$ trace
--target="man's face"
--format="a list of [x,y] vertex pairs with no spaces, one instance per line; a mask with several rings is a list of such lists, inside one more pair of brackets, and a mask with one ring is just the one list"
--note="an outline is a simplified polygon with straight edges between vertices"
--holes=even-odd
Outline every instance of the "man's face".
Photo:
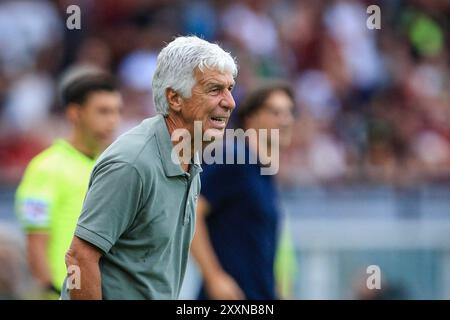
[[229,73],[222,73],[216,70],[210,70],[208,69],[202,72],[198,69],[195,73],[196,84],[192,87],[192,94],[190,98],[184,98],[181,110],[182,116],[192,136],[194,133],[194,121],[201,121],[202,125],[202,136],[207,130],[208,140],[211,137],[218,138],[222,137],[232,111],[235,107],[235,102],[231,92],[234,85],[234,81],[233,76]]
[[97,91],[89,94],[86,100],[82,106],[78,108],[78,115],[76,124],[82,132],[87,144],[96,149],[104,149],[111,143],[114,138],[114,134],[119,124],[121,117],[122,99],[120,93],[116,91],[112,92],[106,91]]
[[249,118],[247,122],[247,127],[257,129],[265,129],[269,130],[268,137],[270,140],[271,134],[270,129],[279,129],[280,147],[286,147],[290,144],[292,136],[292,131],[294,119],[293,114],[294,104],[290,97],[282,90],[278,90],[273,92],[269,95],[261,109],[251,116]]

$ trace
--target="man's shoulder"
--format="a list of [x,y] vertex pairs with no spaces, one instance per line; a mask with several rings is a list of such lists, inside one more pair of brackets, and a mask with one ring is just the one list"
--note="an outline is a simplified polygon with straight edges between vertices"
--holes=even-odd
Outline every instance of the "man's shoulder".
[[26,171],[33,171],[37,170],[38,171],[53,172],[57,171],[63,162],[62,160],[63,156],[60,151],[56,142],[55,142],[32,158],[27,167]]
[[127,163],[139,169],[142,165],[151,166],[158,158],[158,152],[156,138],[155,121],[155,117],[144,120],[142,123],[121,135],[102,153],[97,162],[96,166],[107,163],[111,163],[118,162]]
[[41,192],[49,192],[49,190],[58,190],[57,183],[59,183],[63,165],[65,162],[63,157],[55,142],[53,144],[39,153],[28,163],[20,183],[17,189],[16,196],[19,199],[26,197],[32,194],[36,197],[36,194],[41,194]]

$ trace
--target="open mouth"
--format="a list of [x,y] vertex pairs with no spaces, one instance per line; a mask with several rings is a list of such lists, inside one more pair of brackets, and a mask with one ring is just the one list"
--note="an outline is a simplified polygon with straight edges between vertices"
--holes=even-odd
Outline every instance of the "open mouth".
[[228,118],[227,117],[217,116],[212,116],[208,119],[210,119],[210,121],[213,125],[213,127],[220,129],[221,129],[225,128],[226,124]]

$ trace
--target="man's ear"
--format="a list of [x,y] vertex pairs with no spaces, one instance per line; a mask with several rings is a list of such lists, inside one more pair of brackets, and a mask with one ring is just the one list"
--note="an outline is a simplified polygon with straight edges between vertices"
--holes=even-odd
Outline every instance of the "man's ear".
[[79,120],[80,116],[79,112],[80,107],[79,105],[74,103],[70,103],[70,104],[66,106],[66,116],[69,120],[69,121],[73,123],[77,123]]
[[165,94],[166,94],[166,98],[170,109],[171,109],[176,112],[180,112],[182,106],[183,100],[180,94],[171,88],[167,88]]

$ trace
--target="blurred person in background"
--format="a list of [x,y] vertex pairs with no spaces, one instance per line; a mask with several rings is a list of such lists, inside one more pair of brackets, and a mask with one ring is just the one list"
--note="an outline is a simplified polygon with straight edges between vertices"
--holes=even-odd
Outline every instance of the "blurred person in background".
[[120,118],[122,99],[113,78],[109,75],[93,68],[76,68],[71,70],[62,78],[61,89],[62,103],[65,107],[65,113],[71,127],[68,137],[58,139],[48,148],[32,159],[27,168],[16,193],[16,213],[26,234],[27,253],[32,274],[41,286],[56,296],[60,291],[66,272],[64,257],[71,240],[86,192],[91,171],[98,156],[113,140]]
[[[274,267],[280,228],[280,212],[275,178],[271,175],[261,175],[260,170],[262,165],[259,158],[257,164],[214,164],[206,167],[202,176],[202,192],[198,201],[196,234],[193,241],[192,252],[198,264],[203,277],[203,282],[198,299],[278,299],[279,295],[275,281]],[[252,129],[257,131],[258,135],[249,135],[245,148],[246,157],[251,153],[257,154],[259,148],[271,148],[263,144],[277,143],[273,141],[261,141],[258,137],[260,129],[270,130],[279,129],[279,147],[283,148],[289,145],[292,133],[293,115],[295,106],[292,89],[284,83],[270,83],[252,92],[238,109],[238,126],[245,130]],[[282,259],[287,262],[285,247],[282,251]],[[284,288],[289,290],[284,280]],[[288,238],[283,242],[289,244]],[[232,148],[239,148],[233,144]],[[228,147],[226,142],[225,153]]]

